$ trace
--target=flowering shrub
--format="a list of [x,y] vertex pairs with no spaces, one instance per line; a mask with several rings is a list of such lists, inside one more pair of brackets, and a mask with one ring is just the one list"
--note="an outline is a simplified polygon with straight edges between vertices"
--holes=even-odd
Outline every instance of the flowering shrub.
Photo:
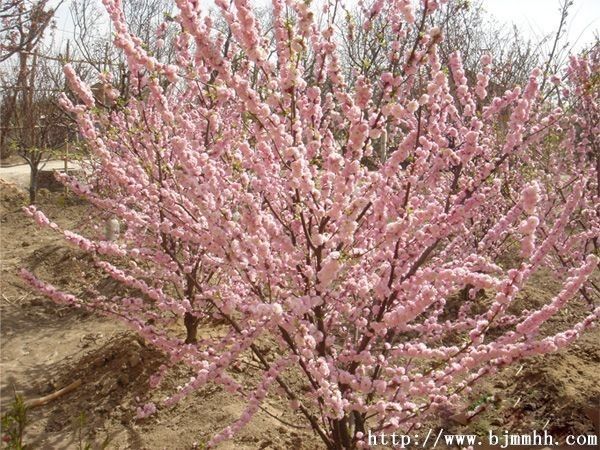
[[[177,40],[177,64],[168,65],[155,60],[126,29],[119,0],[104,0],[134,81],[134,98],[109,110],[96,107],[94,96],[68,65],[64,70],[81,104],[62,98],[63,106],[75,116],[92,155],[87,183],[64,178],[71,188],[97,208],[127,225],[119,242],[97,240],[61,229],[32,207],[26,209],[38,222],[62,232],[67,240],[96,256],[97,266],[135,292],[132,296],[83,300],[62,292],[24,271],[29,283],[56,301],[91,308],[119,317],[168,355],[172,364],[184,362],[196,375],[163,403],[169,406],[209,381],[247,399],[247,409],[237,421],[212,439],[210,446],[231,437],[253,417],[268,394],[276,392],[288,399],[327,446],[333,449],[366,446],[365,430],[413,430],[427,417],[456,408],[478,379],[524,357],[557,351],[573,341],[600,316],[600,308],[592,309],[586,318],[553,336],[540,333],[540,327],[574,297],[585,296],[591,303],[596,292],[589,279],[598,263],[599,210],[597,48],[585,58],[573,58],[562,79],[554,76],[551,95],[539,91],[543,73],[535,69],[525,87],[514,87],[498,98],[487,98],[492,57],[483,54],[480,72],[470,82],[458,53],[443,62],[436,51],[443,34],[426,20],[441,2],[424,0],[416,10],[410,0],[379,0],[364,10],[366,31],[375,15],[385,14],[394,41],[381,43],[389,67],[378,80],[359,77],[353,86],[346,84],[333,27],[341,5],[332,1],[316,12],[308,2],[272,0],[273,32],[262,31],[247,0],[216,1],[230,34],[215,33],[211,17],[200,14],[200,2],[176,0],[182,31]],[[519,310],[516,300],[533,274],[550,268],[562,282],[562,289],[540,309]],[[240,383],[228,369],[251,354],[263,370],[257,386]],[[227,328],[217,336],[197,336],[199,324],[216,320]],[[184,320],[186,339],[169,325]],[[168,368],[164,365],[150,383],[156,386]],[[138,410],[141,416],[155,412],[152,404]],[[102,77],[110,93],[110,76]]]

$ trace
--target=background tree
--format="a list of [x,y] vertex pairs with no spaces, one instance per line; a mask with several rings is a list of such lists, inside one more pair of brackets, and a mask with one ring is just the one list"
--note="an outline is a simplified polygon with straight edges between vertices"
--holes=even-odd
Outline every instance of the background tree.
[[[3,86],[1,104],[2,127],[0,131],[0,156],[7,153],[7,137],[11,130],[10,124],[18,108],[25,108],[33,102],[35,86],[34,87],[36,65],[34,61],[35,53],[43,38],[45,32],[51,24],[56,8],[49,8],[48,0],[31,1],[23,0],[13,0],[2,3],[0,13],[2,24],[0,30],[0,61],[2,65],[1,78]],[[32,130],[35,124],[30,122],[35,118],[30,115],[29,121],[26,125],[28,130]],[[10,58],[16,59],[15,65],[11,66],[8,62]],[[31,135],[25,138],[31,140]]]

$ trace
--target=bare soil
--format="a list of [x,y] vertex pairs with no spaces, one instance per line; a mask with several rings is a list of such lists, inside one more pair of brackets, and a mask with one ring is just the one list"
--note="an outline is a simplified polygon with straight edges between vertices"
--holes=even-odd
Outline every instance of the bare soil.
[[[97,449],[107,437],[109,449],[200,449],[216,433],[237,419],[245,408],[242,401],[213,386],[208,386],[171,408],[160,409],[156,415],[144,420],[135,419],[135,408],[150,399],[163,399],[167,392],[149,392],[147,381],[165,358],[119,323],[79,310],[59,306],[28,289],[17,275],[19,268],[26,267],[44,279],[70,292],[83,293],[89,286],[108,294],[120,289],[91,267],[89,257],[65,244],[59,236],[37,227],[20,211],[26,200],[25,192],[0,179],[1,275],[1,413],[5,413],[10,407],[15,391],[31,400],[59,390],[80,378],[82,386],[46,405],[30,410],[25,442],[33,449],[78,449],[89,443]],[[468,422],[462,417],[445,418],[430,424],[447,432],[487,435],[488,430],[518,432],[546,429],[556,437],[600,433],[600,332],[597,326],[566,351],[550,356],[530,359],[487,380],[474,391],[473,404],[485,404],[484,411]],[[221,445],[222,449],[305,449],[322,448],[310,430],[291,426],[302,422],[276,397],[265,405],[270,414],[260,412],[235,440]],[[66,195],[41,192],[40,206],[53,221],[71,227],[87,226],[87,207]],[[552,276],[541,277],[525,299],[534,303],[547,300],[555,288]],[[191,375],[184,367],[169,375],[162,389],[171,392]],[[560,327],[561,321],[584,314],[587,306],[576,302],[552,326]],[[285,419],[290,425],[283,424],[270,415]]]

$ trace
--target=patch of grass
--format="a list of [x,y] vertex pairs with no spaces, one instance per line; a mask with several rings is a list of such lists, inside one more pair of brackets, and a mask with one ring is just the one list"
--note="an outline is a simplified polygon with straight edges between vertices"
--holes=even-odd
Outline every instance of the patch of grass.
[[28,447],[23,444],[23,439],[26,425],[28,424],[27,415],[27,407],[22,396],[15,392],[14,399],[8,412],[1,418],[2,432],[2,441],[6,446],[5,448],[13,450],[24,450]]

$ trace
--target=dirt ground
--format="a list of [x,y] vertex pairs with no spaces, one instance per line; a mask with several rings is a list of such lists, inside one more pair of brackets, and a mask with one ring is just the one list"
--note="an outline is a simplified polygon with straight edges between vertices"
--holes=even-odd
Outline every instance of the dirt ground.
[[[119,288],[91,268],[87,256],[68,246],[55,234],[37,228],[20,210],[25,201],[25,193],[0,179],[0,215],[2,259],[0,311],[1,315],[1,409],[4,414],[10,406],[15,391],[30,399],[42,397],[81,379],[81,386],[48,404],[30,410],[25,442],[33,449],[78,449],[89,443],[97,449],[107,437],[109,449],[200,449],[217,432],[238,418],[243,410],[244,403],[216,387],[208,386],[169,409],[160,409],[156,415],[144,420],[135,420],[135,408],[149,398],[161,399],[161,392],[148,393],[147,381],[164,358],[118,323],[78,310],[58,306],[27,289],[16,273],[22,267],[28,268],[44,279],[72,292],[81,293],[87,285],[106,292]],[[489,430],[520,432],[545,429],[558,438],[571,434],[598,434],[600,430],[600,330],[596,327],[565,352],[541,358],[532,358],[489,379],[476,390],[472,402],[485,405],[485,410],[467,424],[460,416],[430,424],[449,433],[487,434]],[[285,418],[289,426],[264,413],[259,413],[235,440],[221,445],[222,449],[310,449],[322,447],[310,431],[290,425],[302,423],[288,411],[284,404],[275,399],[267,403],[267,410],[274,416]],[[86,226],[87,207],[62,194],[41,192],[41,207],[53,221],[71,227]],[[548,298],[554,287],[552,277],[547,276],[530,293],[533,300]],[[577,303],[557,319],[557,325],[585,312],[585,305]],[[167,379],[165,388],[173,388],[191,374],[182,368]]]

